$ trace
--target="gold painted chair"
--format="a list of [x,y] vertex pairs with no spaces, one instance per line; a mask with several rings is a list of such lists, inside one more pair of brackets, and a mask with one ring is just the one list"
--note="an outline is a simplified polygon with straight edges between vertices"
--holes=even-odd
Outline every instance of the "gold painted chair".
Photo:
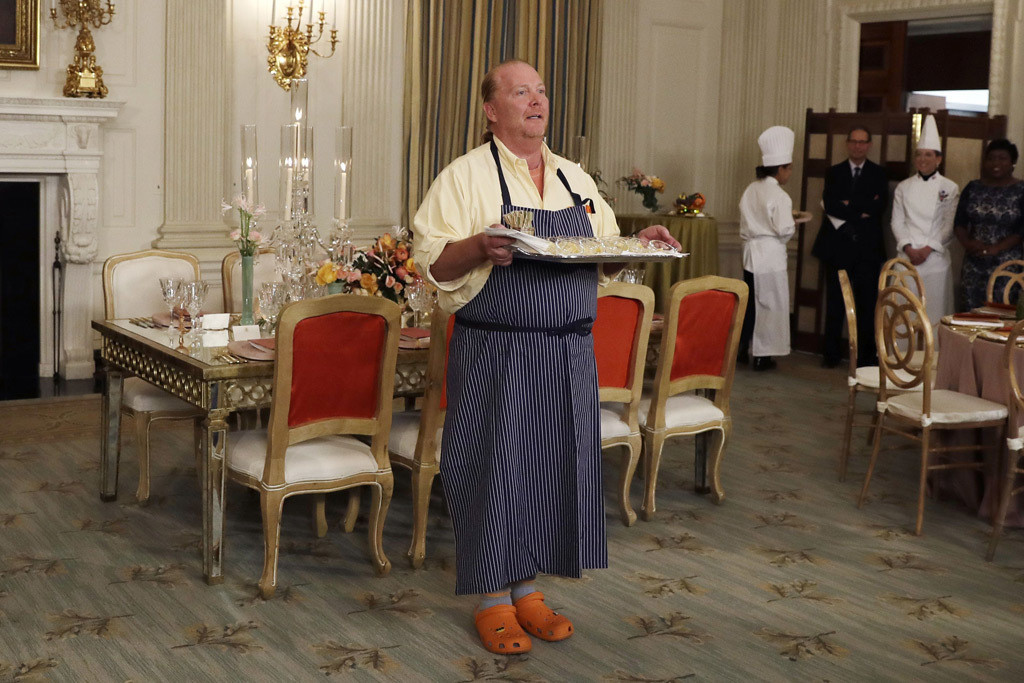
[[[242,311],[241,276],[241,253],[236,249],[228,253],[222,261],[221,270],[223,302],[224,311],[236,313]],[[276,260],[274,248],[260,248],[254,265],[253,274],[254,302],[261,285],[266,282],[281,282],[281,277],[276,268]]]
[[[644,520],[650,520],[655,512],[655,490],[662,449],[666,439],[677,436],[694,435],[709,431],[713,437],[709,450],[710,459],[709,468],[712,500],[719,504],[724,497],[719,475],[720,464],[731,428],[729,397],[735,372],[736,354],[748,296],[748,286],[741,281],[714,276],[707,276],[677,283],[671,289],[652,394],[641,402],[639,413],[644,446],[645,497],[641,510]],[[708,398],[691,392],[711,392]]]
[[[928,464],[931,453],[985,450],[983,446],[972,445],[954,446],[936,446],[931,443],[936,430],[958,430],[988,427],[1005,427],[1008,412],[1005,406],[982,398],[949,390],[932,389],[934,344],[931,325],[926,315],[923,303],[905,287],[886,287],[881,293],[876,310],[876,339],[881,367],[880,382],[877,407],[878,415],[871,458],[857,506],[863,505],[880,450],[883,433],[896,434],[920,443],[920,471],[918,487],[918,504],[915,533],[921,535],[928,471],[963,468],[980,469],[985,464],[977,462],[960,462]],[[888,383],[907,392],[893,396]],[[910,361],[919,352],[924,361],[919,364]],[[922,391],[907,391],[919,385]]]
[[[413,568],[420,568],[425,558],[425,540],[432,484],[439,471],[441,437],[446,410],[445,383],[447,363],[447,346],[452,332],[454,317],[447,314],[435,305],[431,318],[432,324],[426,376],[427,383],[421,409],[398,412],[393,415],[389,443],[390,462],[410,469],[412,481],[413,525],[411,542],[407,555]],[[346,522],[346,529],[353,519],[350,515]]]
[[[192,280],[200,280],[200,264],[195,256],[185,253],[151,249],[112,256],[103,263],[102,280],[105,319],[118,319],[151,316],[155,313],[167,310],[159,284],[159,278],[176,277]],[[154,422],[162,420],[200,420],[205,416],[197,408],[137,377],[129,377],[124,380],[122,396],[121,413],[132,418],[137,444],[139,479],[136,496],[140,503],[146,503],[150,495],[150,429]]]
[[1017,289],[1024,287],[1024,260],[1010,260],[1000,264],[989,277],[986,288],[986,301],[995,302],[994,293],[997,282],[1000,278],[1008,278],[1002,292],[1002,301],[997,303],[1011,304],[1016,300],[1011,298],[1011,294]]
[[[387,450],[391,422],[395,370],[400,330],[400,306],[381,298],[338,295],[297,302],[282,309],[276,340],[277,354],[269,428],[236,432],[228,439],[227,476],[260,493],[265,549],[264,569],[258,585],[263,598],[270,598],[276,589],[281,512],[284,499],[297,494],[321,494],[365,485],[373,487],[368,536],[371,559],[378,574],[388,574],[391,565],[382,548],[382,532],[393,489],[393,477]],[[369,445],[360,440],[356,436],[369,437]]]
[[653,289],[642,285],[614,282],[600,289],[597,304],[597,318],[593,327],[593,338],[598,372],[601,426],[601,450],[621,446],[626,448],[620,471],[620,516],[625,527],[635,523],[636,516],[629,499],[630,487],[642,449],[642,438],[639,427],[639,408],[643,395],[643,378],[652,318],[655,304]]
[[902,287],[911,291],[922,304],[926,306],[926,294],[922,280],[918,271],[906,258],[894,257],[886,262],[882,267],[879,275],[878,288],[879,292],[891,286]]
[[[868,444],[872,443],[873,431],[877,421],[877,412],[873,410],[871,422],[855,422],[856,400],[858,393],[870,393],[877,397],[880,380],[880,366],[867,366],[857,367],[856,362],[858,347],[857,325],[855,300],[846,270],[839,270],[838,275],[845,306],[849,341],[849,368],[848,379],[849,395],[843,441],[839,462],[839,481],[845,480],[852,437],[852,427],[869,427]],[[922,391],[922,385],[915,385],[910,391]],[[891,393],[904,393],[892,388]]]
[[1024,416],[1024,398],[1014,358],[1019,342],[1024,340],[1024,321],[1016,323],[1006,343],[1004,359],[1011,395],[1009,402],[1009,411],[1007,435],[1007,451],[1004,471],[1000,473],[1000,494],[998,508],[992,519],[993,529],[985,560],[993,561],[998,542],[1003,530],[1006,515],[1013,497],[1024,491],[1024,486],[1015,486],[1017,474],[1024,474],[1020,459],[1024,452],[1024,430],[1017,426],[1019,422]]

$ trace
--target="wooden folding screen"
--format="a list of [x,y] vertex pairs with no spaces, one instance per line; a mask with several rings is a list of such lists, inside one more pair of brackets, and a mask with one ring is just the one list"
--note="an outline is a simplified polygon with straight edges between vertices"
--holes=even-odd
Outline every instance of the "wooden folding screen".
[[[923,115],[928,113],[927,109],[893,113],[841,113],[831,109],[826,113],[816,113],[809,108],[806,113],[800,209],[813,213],[813,220],[799,226],[794,294],[793,347],[799,350],[820,352],[824,313],[824,272],[810,252],[823,218],[821,202],[825,174],[829,167],[847,158],[845,140],[851,128],[861,125],[871,132],[873,142],[869,158],[885,168],[891,189],[913,172],[913,154]],[[1006,136],[1006,116],[959,116],[943,110],[935,113],[937,126],[945,152],[940,172],[962,186],[979,176],[984,145],[990,140]],[[895,246],[889,228],[889,208],[883,219],[888,256],[895,254]],[[958,283],[962,252],[956,243],[953,248],[953,273]]]

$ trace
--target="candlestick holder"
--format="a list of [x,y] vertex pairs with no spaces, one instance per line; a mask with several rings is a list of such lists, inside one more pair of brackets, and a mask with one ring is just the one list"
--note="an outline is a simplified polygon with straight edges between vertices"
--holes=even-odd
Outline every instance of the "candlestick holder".
[[[80,27],[76,41],[74,61],[67,66],[67,76],[63,91],[64,97],[79,97],[102,98],[108,94],[108,90],[103,81],[103,69],[98,65],[94,54],[95,44],[89,26],[97,28],[110,23],[115,13],[115,5],[108,0],[105,8],[101,6],[100,0],[57,0],[57,6],[50,7],[50,16],[57,29]],[[58,5],[63,16],[63,21],[58,21]]]
[[330,52],[323,54],[313,47],[325,38],[326,11],[318,11],[318,19],[314,24],[313,15],[312,0],[309,6],[309,19],[305,29],[301,28],[305,9],[305,0],[299,0],[297,11],[295,7],[289,4],[286,9],[285,25],[276,26],[276,1],[272,10],[273,14],[267,42],[268,56],[267,60],[268,70],[280,87],[287,91],[291,88],[292,79],[304,78],[307,69],[309,52],[322,58],[330,58],[335,54],[337,42],[337,28],[332,26],[329,32]]

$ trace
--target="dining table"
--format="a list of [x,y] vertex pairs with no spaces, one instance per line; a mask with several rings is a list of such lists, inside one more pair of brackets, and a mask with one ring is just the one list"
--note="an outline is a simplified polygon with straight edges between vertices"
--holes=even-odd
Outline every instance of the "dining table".
[[[213,584],[223,582],[224,517],[226,472],[224,464],[230,432],[228,418],[232,413],[270,407],[272,397],[274,361],[247,360],[235,354],[227,354],[224,346],[181,345],[179,332],[154,324],[151,318],[137,319],[94,320],[91,325],[101,337],[100,353],[105,377],[102,399],[102,420],[100,466],[100,496],[103,501],[113,501],[117,497],[120,450],[121,400],[125,376],[137,377],[198,408],[204,415],[197,435],[201,458],[200,481],[202,496],[202,538],[203,572],[207,582]],[[422,348],[400,348],[397,361],[394,394],[396,398],[410,398],[423,394],[426,384],[427,349]]]
[[681,245],[681,251],[689,253],[687,258],[664,262],[652,262],[645,265],[644,284],[652,288],[655,294],[656,310],[663,312],[664,307],[669,299],[669,290],[678,281],[709,275],[719,275],[718,229],[717,221],[708,215],[647,213],[618,215],[617,220],[621,234],[626,235],[633,234],[651,225],[663,224]]
[[[1009,319],[1001,329],[997,326],[981,327],[968,318],[958,320],[948,315],[937,327],[937,344],[940,349],[935,372],[935,389],[947,389],[982,398],[1008,406],[1013,399],[1005,362],[1007,327],[1015,321]],[[951,470],[936,478],[933,483],[939,494],[957,499],[984,518],[991,518],[998,506],[1004,459],[1013,455],[1007,453],[1005,441],[996,443],[998,429],[991,428],[950,437],[958,440],[979,439],[992,447],[985,451],[985,467],[980,485],[975,471]],[[1006,526],[1024,527],[1024,496],[1016,496],[1009,507],[1006,518]],[[1024,348],[1016,347],[1013,352],[1014,365],[1017,373],[1024,373]],[[973,453],[945,453],[946,458],[971,457]],[[1011,426],[1011,436],[1015,436],[1022,422],[1018,416],[1017,423]]]

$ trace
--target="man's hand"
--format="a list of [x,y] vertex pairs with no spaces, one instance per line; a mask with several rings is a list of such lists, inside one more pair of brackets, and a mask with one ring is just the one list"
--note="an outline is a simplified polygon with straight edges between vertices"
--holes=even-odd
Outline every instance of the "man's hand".
[[[479,246],[481,255],[485,261],[488,261],[495,265],[502,266],[507,266],[512,263],[513,257],[511,246],[514,242],[512,238],[488,235],[484,233],[479,233]],[[489,227],[500,228],[505,226],[494,224]]]
[[676,240],[665,226],[659,225],[652,225],[635,234],[645,244],[652,240],[658,240],[673,246],[677,249],[681,249],[681,244]]

